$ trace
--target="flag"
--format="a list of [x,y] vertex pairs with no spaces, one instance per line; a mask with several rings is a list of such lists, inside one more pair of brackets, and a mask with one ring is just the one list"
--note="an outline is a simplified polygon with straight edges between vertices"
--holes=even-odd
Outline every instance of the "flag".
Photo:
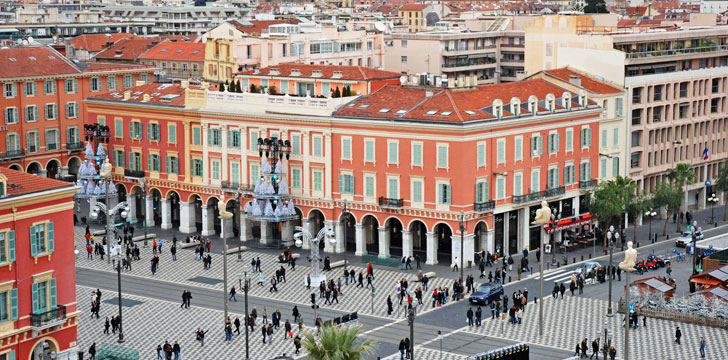
[[708,160],[709,156],[709,149],[706,147],[703,152],[703,160]]

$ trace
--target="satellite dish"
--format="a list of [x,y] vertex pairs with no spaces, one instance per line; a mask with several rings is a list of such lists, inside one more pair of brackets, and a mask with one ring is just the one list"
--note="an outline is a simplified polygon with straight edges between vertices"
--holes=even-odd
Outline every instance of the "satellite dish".
[[405,85],[407,82],[408,76],[406,75],[404,75],[400,77],[400,83],[401,85]]
[[29,36],[27,42],[28,40],[28,44],[32,44],[34,42],[34,38],[31,36]]
[[374,25],[374,26],[377,31],[384,32],[386,30],[386,26],[381,22],[376,22]]

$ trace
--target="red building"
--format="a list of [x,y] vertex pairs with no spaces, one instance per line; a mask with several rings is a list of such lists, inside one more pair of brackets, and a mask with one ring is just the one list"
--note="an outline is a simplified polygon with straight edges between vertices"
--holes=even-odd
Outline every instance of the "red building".
[[[86,119],[83,99],[94,94],[134,87],[138,81],[149,82],[155,67],[151,66],[70,61],[51,48],[39,46],[26,46],[0,49],[0,85],[3,93],[0,97],[0,108],[4,114],[0,132],[0,166],[54,178],[75,173],[80,165],[84,142],[83,125]],[[105,119],[99,118],[94,121],[104,123]]]
[[4,168],[0,172],[0,270],[0,359],[28,359],[49,358],[62,359],[75,358],[76,353],[78,312],[76,306],[75,274],[72,218],[73,214],[73,196],[77,189],[74,184]]

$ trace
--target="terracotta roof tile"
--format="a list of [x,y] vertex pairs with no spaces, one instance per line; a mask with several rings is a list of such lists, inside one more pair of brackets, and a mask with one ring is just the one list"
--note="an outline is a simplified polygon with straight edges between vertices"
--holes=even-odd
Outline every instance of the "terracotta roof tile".
[[96,72],[115,71],[134,70],[153,69],[158,67],[150,65],[135,64],[117,63],[109,63],[93,61],[84,61],[86,68],[82,70],[84,73],[91,72],[91,73]]
[[164,60],[184,61],[203,62],[205,57],[205,44],[201,43],[177,42],[165,41],[150,49],[139,57],[139,59]]
[[[129,103],[145,103],[171,106],[184,107],[185,101],[185,91],[179,83],[171,84],[152,83],[138,86],[135,86],[122,91],[114,91],[89,97],[89,100],[108,100]],[[128,92],[130,96],[129,100],[124,100],[124,94]],[[147,101],[144,100],[144,94],[151,95]]]
[[19,47],[0,49],[0,78],[6,78],[71,74],[75,74],[80,73],[80,70],[71,64],[68,60],[49,48],[44,46],[26,46],[24,47]]
[[[503,114],[509,116],[510,102],[512,98],[519,98],[522,104],[521,109],[522,114],[529,113],[525,107],[531,94],[539,99],[539,110],[544,110],[543,103],[549,93],[554,95],[556,102],[556,109],[564,109],[560,104],[564,89],[539,79],[508,83],[488,85],[482,85],[472,89],[459,89],[407,87],[388,85],[366,96],[361,97],[344,106],[335,112],[336,116],[378,118],[398,118],[406,120],[413,120],[459,122],[482,119],[494,119],[492,112],[492,105],[497,98],[504,103]],[[577,106],[576,99],[572,99],[572,106]]]
[[[315,78],[334,79],[358,80],[362,81],[376,79],[389,79],[398,78],[403,74],[396,72],[388,71],[359,66],[345,66],[286,63],[259,69],[256,74],[256,70],[249,70],[239,73],[243,75],[249,75],[249,77],[262,76],[296,77],[305,78],[313,78],[313,71],[321,71],[322,75]],[[277,69],[280,75],[270,75],[271,70]],[[299,70],[301,75],[291,75],[292,70]],[[334,72],[341,72],[341,77],[334,77]]]
[[239,22],[234,20],[228,21],[228,23],[247,35],[258,34],[258,35],[262,34],[264,30],[268,31],[267,30],[270,25],[283,24],[298,24],[298,20],[288,19],[284,19],[280,20],[252,20],[248,22],[252,24],[252,26],[246,26]]
[[600,94],[613,94],[622,92],[623,91],[605,83],[573,71],[567,68],[558,68],[560,69],[544,70],[545,73],[564,81],[569,82],[571,76],[578,76],[581,80],[581,87],[593,93]]
[[140,55],[149,49],[155,41],[151,39],[143,38],[139,38],[135,39],[123,39],[119,41],[111,47],[97,54],[94,58],[97,59],[132,60],[134,60]]
[[428,6],[425,4],[407,4],[402,6],[397,10],[402,11],[420,11],[426,8]]
[[114,43],[125,38],[138,38],[136,35],[128,33],[110,33],[106,34],[85,34],[74,37],[70,41],[74,48],[78,50],[85,50],[91,52],[96,52],[103,51],[108,42]]
[[6,188],[8,196],[18,196],[48,190],[74,186],[73,183],[58,180],[14,170],[6,168],[1,168],[0,173],[7,177],[7,186]]

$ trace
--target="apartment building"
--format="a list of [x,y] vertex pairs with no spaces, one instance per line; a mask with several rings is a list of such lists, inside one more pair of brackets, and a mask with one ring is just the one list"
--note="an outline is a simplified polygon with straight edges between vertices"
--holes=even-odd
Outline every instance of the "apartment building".
[[237,72],[255,68],[263,68],[284,63],[300,63],[305,64],[358,66],[380,68],[384,63],[383,35],[364,31],[340,31],[334,26],[326,26],[312,23],[300,24],[284,24],[269,25],[266,36],[256,37],[248,37],[233,40],[208,38],[205,53],[205,80],[216,82],[221,82],[232,79],[232,75]]
[[[131,90],[138,95],[115,99],[112,93],[87,99],[89,122],[101,117],[115,120],[110,125],[115,136],[109,146],[114,153],[115,181],[121,197],[128,197],[135,218],[139,206],[149,209],[147,221],[167,227],[178,226],[181,231],[240,236],[240,240],[269,242],[269,238],[292,233],[291,229],[248,222],[234,199],[242,193],[241,206],[245,206],[261,172],[261,153],[258,149],[258,139],[279,139],[290,143],[290,156],[283,159],[284,174],[300,219],[284,226],[303,225],[315,233],[326,223],[336,229],[337,246],[326,245],[325,251],[379,254],[385,256],[418,253],[431,264],[443,261],[449,264],[459,252],[458,216],[463,210],[469,218],[465,236],[465,260],[473,260],[473,253],[484,249],[510,255],[539,245],[539,228],[529,226],[543,197],[565,218],[586,219],[589,215],[585,193],[594,186],[598,159],[598,133],[601,110],[584,89],[573,92],[539,79],[520,82],[457,89],[393,85],[387,85],[365,96],[342,98],[302,98],[268,94],[219,92],[205,86],[192,88],[186,84],[146,85]],[[123,168],[144,171],[151,189],[143,203],[139,186],[123,176]],[[241,211],[230,223],[221,223],[216,213],[220,201],[231,211]],[[344,222],[341,206],[344,201],[350,206]],[[141,153],[141,148],[149,149],[146,159]],[[133,131],[135,135],[127,138],[126,131]]]
[[183,35],[200,35],[226,21],[233,19],[240,19],[249,16],[250,9],[241,7],[192,6],[184,6],[174,7],[166,6],[162,7],[152,6],[108,6],[101,8],[104,18],[113,21],[126,21],[149,22],[153,23],[152,32],[160,34]]
[[421,31],[426,25],[426,21],[425,17],[428,6],[427,4],[407,4],[398,8],[398,13],[400,18],[402,18],[403,24],[407,26],[407,31],[411,33]]
[[410,74],[441,74],[443,78],[454,79],[475,75],[479,84],[490,84],[517,80],[523,77],[525,57],[524,48],[525,43],[523,31],[514,30],[500,31],[468,31],[457,30],[410,33],[394,33],[386,39],[385,66],[386,70]]
[[4,120],[0,130],[0,166],[53,178],[75,173],[81,163],[80,155],[83,150],[83,128],[85,116],[83,101],[87,96],[105,91],[126,89],[135,85],[137,81],[149,82],[154,69],[146,66],[99,63],[72,62],[50,48],[41,46],[25,46],[0,49],[0,82],[3,92],[0,102]]
[[662,182],[666,170],[680,163],[689,163],[696,175],[696,182],[687,187],[685,203],[690,207],[705,208],[707,198],[714,192],[710,187],[717,174],[720,165],[728,156],[724,141],[727,135],[726,106],[728,63],[728,29],[720,26],[684,26],[673,25],[632,28],[619,28],[608,26],[594,26],[590,16],[546,16],[534,21],[533,26],[526,30],[526,51],[530,54],[526,64],[526,72],[531,73],[555,67],[568,66],[585,71],[590,70],[596,75],[624,87],[627,94],[625,105],[625,138],[629,153],[624,165],[625,174],[637,182],[640,188],[648,192],[653,191],[657,183]]
[[0,241],[0,264],[3,270],[0,276],[0,302],[3,310],[0,314],[0,359],[77,359],[77,326],[80,313],[76,305],[76,296],[72,216],[74,204],[73,197],[78,188],[70,183],[42,177],[4,168],[0,172]]
[[158,80],[177,79],[188,79],[192,78],[201,79],[203,75],[203,71],[205,55],[205,44],[201,43],[181,42],[164,41],[143,53],[136,59],[140,64],[153,66],[162,68],[158,75]]

